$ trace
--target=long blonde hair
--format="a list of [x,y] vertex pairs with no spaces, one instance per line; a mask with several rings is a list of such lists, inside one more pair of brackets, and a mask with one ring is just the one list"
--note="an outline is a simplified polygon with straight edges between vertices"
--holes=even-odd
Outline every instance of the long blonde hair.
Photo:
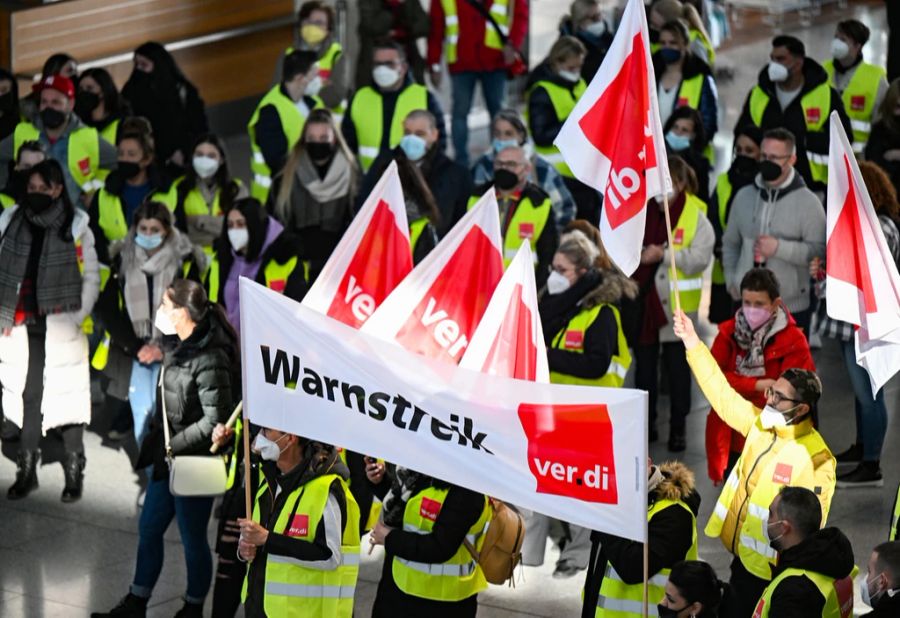
[[[281,177],[275,202],[275,217],[282,222],[287,222],[289,218],[291,196],[294,184],[294,178],[301,159],[306,150],[305,141],[308,129],[312,124],[326,124],[331,127],[336,139],[336,147],[346,159],[351,167],[355,168],[357,164],[354,156],[347,145],[340,131],[336,125],[330,111],[326,109],[313,109],[306,120],[299,139],[292,149],[281,173]],[[351,194],[355,194],[355,186],[351,186]]]
[[656,0],[651,6],[651,11],[655,11],[663,17],[665,22],[676,20],[680,20],[686,23],[689,29],[697,31],[705,40],[706,43],[711,45],[711,38],[706,30],[701,17],[695,6],[688,2],[683,2],[680,0]]

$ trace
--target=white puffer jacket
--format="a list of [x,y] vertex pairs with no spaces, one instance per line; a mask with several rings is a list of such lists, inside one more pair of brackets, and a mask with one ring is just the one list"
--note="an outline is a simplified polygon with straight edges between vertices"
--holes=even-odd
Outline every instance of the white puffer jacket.
[[[80,311],[48,315],[46,321],[47,330],[46,338],[42,411],[43,416],[42,431],[65,425],[89,422],[91,413],[90,382],[87,339],[82,328],[83,321],[90,313],[99,295],[100,282],[99,267],[92,233],[88,227],[89,217],[83,210],[76,209],[72,225],[73,238],[80,243],[83,263],[81,306]],[[23,418],[23,394],[27,372],[29,351],[27,330],[25,325],[14,327],[8,336],[0,335],[0,383],[2,387],[3,412],[9,420],[21,427]],[[13,215],[19,207],[14,205],[0,213],[0,239],[4,234]]]

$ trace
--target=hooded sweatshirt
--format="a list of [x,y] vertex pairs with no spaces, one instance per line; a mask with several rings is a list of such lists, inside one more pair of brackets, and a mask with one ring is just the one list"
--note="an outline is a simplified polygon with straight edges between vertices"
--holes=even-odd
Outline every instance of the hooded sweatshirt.
[[[788,568],[801,569],[821,574],[833,579],[840,579],[850,576],[854,568],[854,557],[851,544],[847,537],[837,528],[825,528],[812,534],[799,544],[781,552],[778,563],[773,569],[773,580]],[[769,613],[769,618],[820,618],[825,604],[825,599],[811,580],[804,576],[799,575],[787,577],[779,583],[772,595]]]
[[776,187],[769,187],[758,174],[754,183],[743,188],[735,195],[722,245],[722,258],[727,287],[735,299],[739,298],[738,290],[744,274],[754,266],[754,244],[760,235],[770,235],[779,240],[775,255],[765,260],[765,266],[773,272],[780,284],[782,301],[793,314],[809,308],[809,262],[814,256],[825,256],[826,219],[821,203],[806,186],[801,176],[792,170],[785,181]]
[[273,218],[269,216],[265,239],[256,260],[248,261],[241,255],[232,250],[233,262],[224,287],[224,294],[227,317],[229,322],[238,334],[240,333],[239,279],[243,276],[255,280],[258,271],[262,264],[262,259],[267,249],[283,231],[283,226]]

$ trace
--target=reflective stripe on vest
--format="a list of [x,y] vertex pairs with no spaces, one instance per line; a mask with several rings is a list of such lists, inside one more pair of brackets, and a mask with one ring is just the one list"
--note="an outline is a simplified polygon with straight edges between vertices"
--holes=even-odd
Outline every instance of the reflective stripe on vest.
[[[99,165],[99,133],[92,127],[82,126],[69,133],[67,137],[67,167],[72,178],[84,192],[90,192],[100,188],[93,182]],[[17,159],[21,145],[27,141],[39,140],[40,132],[33,124],[26,122],[19,122],[14,132],[14,147],[13,160]]]
[[[326,570],[305,566],[304,562],[288,557],[269,554],[266,559],[264,610],[268,616],[307,616],[324,618],[333,616],[348,618],[352,616],[354,594],[358,573],[360,544],[359,535],[359,508],[343,479],[333,474],[327,474],[311,480],[293,491],[286,499],[270,532],[309,542],[313,542],[327,502],[331,485],[335,482],[339,482],[345,496],[347,517],[342,531],[341,550],[342,562],[336,569]],[[253,511],[253,520],[260,522],[259,498],[269,491],[268,483],[263,482],[258,492]],[[242,600],[246,600],[248,571],[244,581]]]
[[891,527],[889,533],[889,540],[892,541],[897,540],[898,536],[897,532],[898,521],[900,521],[900,485],[898,485],[898,489],[894,505],[891,522]]
[[[368,170],[380,152],[384,129],[383,124],[383,95],[371,87],[365,87],[358,91],[353,99],[349,113],[356,130],[359,160],[364,172]],[[403,121],[409,113],[415,110],[427,110],[428,103],[427,90],[423,85],[411,84],[404,88],[397,98],[390,126],[388,148],[395,148],[403,136]]]
[[786,578],[799,576],[804,577],[813,583],[824,599],[824,606],[821,614],[822,618],[850,618],[853,614],[854,588],[854,579],[859,570],[855,565],[850,575],[844,578],[838,579],[832,578],[822,574],[807,570],[795,568],[787,568],[769,583],[759,600],[751,618],[765,618],[770,615],[772,597],[779,584]]
[[[637,618],[643,615],[643,584],[625,584],[612,566],[607,563],[599,594],[595,616],[599,618]],[[692,529],[692,543],[683,560],[697,560],[698,552],[696,518],[693,512],[683,501],[659,500],[648,511],[648,523],[658,513],[669,507],[683,508],[691,515]],[[648,582],[649,616],[657,616],[656,606],[665,595],[665,584],[668,580],[670,569],[666,568],[653,575]]]
[[617,342],[618,352],[612,356],[606,373],[602,376],[592,379],[573,376],[551,371],[550,378],[552,384],[570,384],[592,386],[621,387],[631,364],[632,359],[621,323],[620,312],[613,304],[603,303],[589,309],[583,309],[571,319],[568,323],[555,337],[552,343],[552,348],[582,354],[584,353],[584,340],[586,332],[597,318],[604,307],[610,307],[614,314],[617,330]]
[[[441,0],[441,4],[444,14],[444,49],[447,65],[455,63],[458,57],[459,23],[457,0]],[[515,0],[493,0],[489,10],[501,31],[508,37],[513,18],[510,4]],[[495,28],[490,24],[485,22],[485,35],[484,44],[487,48],[499,50],[503,47],[501,39]]]
[[[886,77],[886,69],[862,61],[855,69],[845,89],[841,94],[846,112],[851,121],[853,132],[853,150],[858,155],[862,153],[868,140],[871,129],[875,102],[881,81]],[[834,85],[834,60],[828,60],[822,64],[828,74],[830,83]]]
[[[255,129],[258,122],[261,109],[269,105],[273,106],[278,114],[289,152],[300,138],[305,119],[295,103],[281,91],[281,84],[276,84],[259,102],[248,124],[248,130],[252,154],[250,167],[252,175],[250,195],[265,203],[272,183],[272,172],[266,163],[260,147],[257,142]],[[316,101],[314,108],[324,107],[321,100],[317,97],[313,97]]]
[[[395,583],[406,594],[431,600],[452,602],[468,598],[487,587],[487,583],[481,568],[475,562],[465,545],[461,544],[453,556],[443,563],[431,564],[410,561],[394,556],[392,566],[392,572]],[[430,534],[449,490],[430,487],[418,493],[407,502],[403,519],[405,531],[420,534]],[[491,518],[491,509],[485,496],[484,505],[480,516],[467,533],[467,538],[478,551],[484,543],[484,533]]]
[[[572,90],[552,82],[543,80],[536,83],[529,89],[526,98],[530,97],[537,88],[543,88],[547,93],[555,111],[557,120],[561,122],[568,118],[574,108],[577,101],[586,89],[586,82],[581,78]],[[565,177],[574,178],[574,175],[555,146],[551,144],[550,146],[535,146],[535,151]]]
[[[673,231],[673,248],[676,253],[675,261],[677,266],[677,252],[690,247],[696,232],[700,217],[706,212],[705,204],[699,198],[687,192],[685,205]],[[692,275],[685,274],[680,268],[676,268],[678,280],[676,289],[675,282],[670,280],[670,307],[675,308],[675,294],[679,293],[682,310],[688,313],[699,310],[702,286],[702,272]]]
[[[785,442],[779,451],[765,463],[757,478],[757,483],[749,497],[743,522],[740,518],[744,505],[735,503],[738,488],[743,481],[741,477],[746,465],[755,470],[760,460],[769,453],[769,449],[762,451],[753,462],[746,462],[743,454],[734,467],[724,486],[705,530],[706,536],[719,537],[724,529],[726,518],[730,515],[736,519],[734,530],[735,537],[728,549],[739,557],[743,565],[751,574],[766,580],[771,579],[771,566],[775,564],[775,553],[763,536],[762,527],[768,519],[768,509],[772,500],[784,485],[805,487],[812,490],[815,485],[815,470],[813,466],[813,457],[828,447],[817,432],[812,431],[794,440]],[[762,428],[757,419],[755,429],[765,434],[771,434],[774,445],[775,434]]]
[[[831,101],[831,87],[828,82],[824,82],[817,87],[803,95],[800,102],[803,112],[807,135],[818,133],[827,136],[827,124]],[[749,110],[752,121],[756,126],[761,128],[765,111],[770,102],[769,96],[757,85],[751,90],[749,105]],[[826,183],[828,175],[828,153],[827,148],[822,152],[811,151],[807,145],[807,156],[810,167],[811,176],[814,181]],[[810,140],[805,140],[808,145]]]
[[[727,225],[727,207],[732,191],[732,186],[727,173],[723,173],[718,176],[716,187],[716,193],[718,202],[717,214],[720,227],[724,235]],[[712,273],[712,283],[725,285],[725,278],[723,265],[720,258],[715,258]]]

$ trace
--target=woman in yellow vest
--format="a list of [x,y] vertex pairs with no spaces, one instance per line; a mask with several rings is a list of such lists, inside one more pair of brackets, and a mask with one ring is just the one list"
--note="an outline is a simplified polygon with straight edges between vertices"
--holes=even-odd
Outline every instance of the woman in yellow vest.
[[164,195],[166,187],[162,173],[156,164],[154,141],[147,123],[138,117],[127,120],[120,133],[117,145],[118,159],[116,169],[110,173],[101,189],[95,193],[88,211],[91,218],[91,227],[96,237],[98,256],[102,264],[109,264],[112,258],[119,250],[128,233],[129,226],[139,206],[146,200],[159,193]]
[[815,409],[822,392],[822,384],[814,372],[801,369],[787,369],[766,392],[766,407],[761,410],[743,398],[731,387],[706,345],[701,342],[694,329],[692,320],[683,312],[675,316],[675,333],[684,343],[692,372],[712,407],[723,420],[746,437],[744,450],[725,483],[705,532],[709,537],[718,537],[732,556],[730,581],[738,611],[733,615],[749,616],[771,577],[776,555],[764,533],[769,506],[782,487],[787,485],[804,487],[813,491],[821,503],[823,524],[827,518],[835,486],[835,459],[824,440],[814,427]]
[[370,543],[385,547],[385,559],[372,613],[372,618],[394,618],[398,616],[409,616],[435,618],[474,618],[477,611],[477,593],[487,588],[487,582],[481,569],[463,541],[467,539],[477,552],[482,547],[491,512],[486,496],[404,468],[397,468],[390,484],[383,479],[376,487],[376,494],[383,497],[382,518],[371,532]]
[[[174,227],[171,213],[164,203],[150,201],[138,207],[128,233],[111,265],[111,275],[100,296],[96,308],[106,332],[93,357],[92,366],[106,375],[107,381],[105,406],[114,414],[120,413],[113,426],[118,430],[131,425],[136,443],[140,446],[146,433],[151,415],[156,408],[156,392],[163,353],[161,344],[162,334],[154,326],[156,311],[161,304],[163,294],[175,279],[190,278],[199,281],[209,259]],[[130,410],[123,414],[126,401]]]
[[[647,505],[649,564],[648,599],[651,611],[665,600],[667,589],[666,583],[670,570],[683,560],[697,560],[697,533],[696,520],[701,500],[696,490],[694,473],[682,463],[674,461],[648,467],[648,500]],[[591,534],[591,553],[584,591],[582,618],[639,618],[643,616],[644,548],[642,543],[594,530]],[[680,618],[690,614],[675,613]]]
[[318,93],[326,107],[338,115],[342,115],[346,102],[348,91],[347,59],[335,34],[336,15],[332,6],[320,0],[308,0],[300,6],[297,16],[298,30],[293,47],[288,48],[287,54],[294,49],[316,52],[318,66],[318,74],[322,81],[322,88]]
[[651,52],[657,51],[659,43],[656,34],[660,32],[664,24],[674,21],[679,20],[688,25],[691,49],[695,56],[707,63],[710,67],[714,67],[716,55],[710,37],[707,32],[700,14],[690,1],[674,0],[656,0],[652,3],[648,16],[648,23],[652,43]]
[[348,148],[329,111],[320,108],[312,111],[304,126],[299,139],[292,149],[282,172],[276,179],[268,209],[282,225],[299,239],[309,262],[308,282],[314,281],[350,223],[360,181],[360,174],[355,158]]
[[653,54],[653,62],[657,85],[661,123],[665,124],[672,112],[681,107],[689,107],[698,111],[702,119],[705,138],[704,147],[711,142],[718,128],[718,103],[715,79],[709,66],[694,54],[691,48],[688,29],[681,20],[667,22],[660,28],[659,49]]
[[701,119],[697,110],[686,106],[675,109],[663,125],[667,152],[680,157],[689,165],[697,179],[697,188],[694,194],[702,200],[705,204],[709,202],[709,188],[710,162],[705,154],[705,150],[709,145]]
[[254,441],[254,449],[264,462],[262,468],[265,477],[256,495],[252,518],[240,519],[239,559],[250,562],[242,593],[247,618],[351,618],[360,557],[359,509],[347,486],[348,472],[334,447],[269,428],[261,428]]
[[657,607],[658,615],[662,618],[716,618],[727,585],[719,580],[716,573],[709,563],[699,560],[685,560],[676,564],[672,568],[665,586],[665,595]]
[[240,308],[238,288],[239,278],[243,276],[297,301],[302,299],[308,288],[304,271],[302,245],[296,237],[285,231],[282,225],[267,213],[260,203],[254,198],[245,198],[237,201],[225,216],[226,224],[214,247],[213,260],[206,277],[206,286],[210,300],[223,306],[230,324],[240,334]]
[[587,85],[581,77],[581,71],[586,55],[586,48],[577,38],[562,35],[553,45],[547,59],[531,72],[526,87],[526,106],[528,127],[535,145],[535,151],[560,173],[577,206],[576,218],[586,220],[598,226],[601,201],[599,193],[576,179],[553,142]]
[[212,244],[222,233],[224,213],[228,211],[236,200],[246,196],[247,192],[241,183],[230,175],[225,148],[219,137],[214,134],[205,134],[198,139],[192,150],[191,163],[184,176],[174,181],[168,196],[169,206],[173,209],[177,227],[188,235],[192,242],[202,247],[208,254],[212,254]]
[[[615,387],[621,387],[632,359],[620,319],[621,302],[637,297],[637,285],[614,267],[600,244],[599,229],[590,230],[590,223],[575,221],[592,232],[591,239],[577,228],[565,233],[553,258],[552,269],[539,305],[552,383]],[[555,578],[571,577],[588,566],[590,530],[563,522],[566,540],[554,571]],[[529,567],[543,564],[547,538],[550,530],[550,518],[536,513],[526,521],[526,534],[522,549],[523,563]]]
[[120,95],[112,78],[106,69],[97,67],[85,70],[79,78],[74,111],[84,123],[96,129],[99,133],[101,138],[112,144],[117,144],[118,132],[121,125],[121,121],[129,115],[127,102]]
[[[634,350],[636,367],[635,386],[649,393],[650,441],[658,439],[656,426],[658,387],[658,362],[662,351],[663,369],[667,374],[670,390],[669,451],[682,452],[686,449],[685,419],[691,408],[691,389],[690,372],[684,357],[684,347],[672,331],[672,317],[675,307],[675,294],[679,295],[682,308],[696,317],[699,310],[703,272],[711,261],[715,237],[706,215],[706,205],[696,197],[696,178],[692,170],[680,157],[670,156],[668,160],[675,194],[669,197],[674,247],[669,246],[662,197],[657,197],[648,204],[641,263],[632,276],[641,287],[640,308]],[[677,268],[678,281],[677,287],[670,277],[673,254]]]

